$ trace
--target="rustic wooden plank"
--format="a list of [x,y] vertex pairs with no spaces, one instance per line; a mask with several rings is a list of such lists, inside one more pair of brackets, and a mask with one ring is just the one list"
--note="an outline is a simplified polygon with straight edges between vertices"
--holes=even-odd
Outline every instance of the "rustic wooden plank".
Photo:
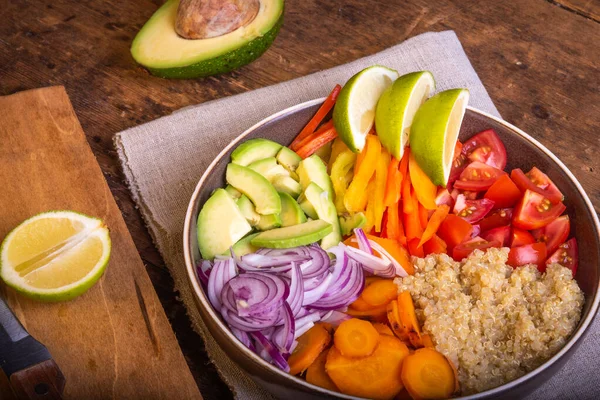
[[569,10],[571,10],[589,18],[599,23],[600,23],[600,2],[597,0],[552,0],[551,2],[555,3]]
[[[136,32],[160,4],[159,0],[102,1],[48,0],[44,2],[19,2],[0,0],[0,94],[9,94],[20,90],[55,84],[65,85],[90,143],[125,219],[151,278],[178,336],[191,368],[205,398],[224,398],[230,395],[207,360],[199,337],[191,331],[185,311],[172,292],[172,283],[122,180],[112,142],[114,132],[160,117],[182,107],[250,90],[297,77],[374,53],[419,33],[455,29],[480,77],[505,118],[540,139],[566,163],[580,180],[595,204],[600,205],[600,189],[597,184],[600,159],[594,156],[600,149],[595,133],[600,130],[600,85],[598,81],[600,58],[600,25],[545,0],[498,1],[494,0],[401,0],[287,1],[284,26],[273,47],[257,61],[237,71],[218,77],[188,81],[165,80],[153,77],[135,65],[129,53],[129,46]],[[587,3],[583,0],[556,0],[564,4]]]
[[20,296],[7,288],[5,294],[12,309],[32,335],[47,346],[66,378],[64,399],[117,399],[140,398],[165,399],[202,399],[189,370],[122,217],[85,138],[65,91],[61,86],[24,92],[0,98],[0,135],[2,139],[0,146],[0,207],[8,212],[0,213],[0,238],[4,236],[21,221],[40,212],[51,210],[69,209],[102,218],[110,229],[112,242],[111,260],[103,279],[85,294],[73,301],[55,304],[39,303]]

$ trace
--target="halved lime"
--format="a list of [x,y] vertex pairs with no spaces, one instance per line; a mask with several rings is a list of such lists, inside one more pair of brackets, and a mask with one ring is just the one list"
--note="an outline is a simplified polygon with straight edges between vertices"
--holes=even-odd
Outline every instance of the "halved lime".
[[453,153],[469,98],[469,93],[467,89],[451,89],[437,94],[429,99],[420,107],[415,115],[411,128],[410,141],[411,151],[420,167],[436,185],[446,186],[449,176],[453,159]]
[[0,277],[5,283],[24,295],[41,301],[58,301],[69,300],[82,294],[97,282],[105,270],[110,256],[111,244],[108,229],[101,220],[70,211],[55,211],[39,214],[23,222],[7,235],[0,248]]
[[419,108],[429,97],[435,88],[435,82],[432,74],[428,71],[418,71],[401,76],[388,88],[382,94],[376,107],[375,122],[376,130],[382,144],[396,159],[400,159],[404,153],[404,149],[409,139],[410,129],[415,114]]
[[383,91],[392,85],[393,81],[399,77],[397,71],[376,64],[361,71],[348,80],[340,92],[333,111],[333,122],[339,136],[348,147],[354,152],[360,152],[366,143],[366,136],[374,124],[376,105]]

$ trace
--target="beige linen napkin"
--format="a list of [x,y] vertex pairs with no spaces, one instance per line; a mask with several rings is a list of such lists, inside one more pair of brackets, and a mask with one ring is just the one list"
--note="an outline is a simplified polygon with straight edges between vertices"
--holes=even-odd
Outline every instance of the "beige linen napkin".
[[[262,399],[271,397],[257,386],[227,357],[207,331],[194,305],[185,270],[182,246],[182,234],[184,218],[190,197],[201,175],[216,155],[235,137],[260,120],[280,110],[305,101],[326,96],[336,83],[342,84],[355,73],[370,65],[379,64],[396,69],[401,74],[418,70],[430,70],[435,77],[438,91],[458,87],[468,87],[471,94],[470,105],[496,115],[497,111],[466,55],[454,31],[421,34],[379,53],[340,66],[276,85],[183,109],[173,114],[117,134],[115,143],[130,190],[148,226],[149,230],[173,277],[194,327],[204,338],[207,351],[222,377],[239,399]],[[566,398],[563,394],[574,395],[573,387],[565,393],[565,387],[572,378],[566,379],[554,379],[538,397],[543,398]],[[571,363],[564,371],[568,372],[585,367],[587,365]]]

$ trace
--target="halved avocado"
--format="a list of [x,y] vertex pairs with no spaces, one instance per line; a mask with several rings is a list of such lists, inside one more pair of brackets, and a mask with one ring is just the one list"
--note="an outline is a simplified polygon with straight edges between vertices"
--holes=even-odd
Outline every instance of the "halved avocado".
[[153,14],[136,36],[131,47],[131,52],[134,59],[155,75],[166,78],[196,78],[229,72],[251,62],[264,53],[274,40],[283,21],[284,0],[260,0],[260,7],[257,15],[250,23],[224,35],[203,39],[186,39],[179,36],[175,29],[175,25],[179,0],[169,0]]

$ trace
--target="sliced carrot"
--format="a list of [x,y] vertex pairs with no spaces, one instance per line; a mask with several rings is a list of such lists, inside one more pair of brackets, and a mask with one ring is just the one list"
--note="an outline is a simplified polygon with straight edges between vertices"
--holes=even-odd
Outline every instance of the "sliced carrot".
[[423,249],[425,256],[432,254],[447,254],[447,246],[445,242],[438,236],[434,233],[433,237],[423,244]]
[[437,187],[431,180],[427,174],[421,169],[412,153],[409,155],[409,172],[411,183],[415,191],[415,194],[420,204],[421,204],[426,208],[431,210],[436,208],[435,200],[437,193]]
[[334,106],[340,91],[341,91],[341,87],[338,83],[315,114],[294,140],[290,146],[291,150],[296,150],[298,144],[304,139],[314,132],[315,130]]
[[323,126],[324,127],[312,135],[306,138],[297,149],[296,152],[303,159],[308,157],[316,152],[328,143],[334,140],[338,135],[332,123],[331,126],[326,126],[327,124]]
[[432,238],[439,228],[441,224],[447,216],[450,210],[448,205],[443,204],[438,207],[434,212],[429,220],[427,224],[418,246],[422,246],[426,242]]
[[382,149],[381,154],[377,161],[375,177],[375,186],[374,191],[372,194],[374,201],[374,226],[376,232],[381,232],[381,226],[384,210],[385,212],[384,199],[387,179],[388,167],[390,160],[390,154],[386,149]]
[[335,346],[329,350],[325,367],[329,376],[342,393],[354,396],[376,399],[391,399],[403,389],[401,374],[403,360],[410,354],[407,346],[395,337],[382,334],[379,338],[379,343],[375,350],[370,356],[357,358],[343,356]]
[[421,347],[421,333],[414,306],[412,298],[409,291],[403,291],[398,296],[398,305],[400,320],[404,329],[408,334],[411,343],[415,347]]
[[362,293],[354,302],[349,305],[349,307],[357,311],[366,311],[371,310],[376,307],[368,303],[362,298]]
[[360,157],[357,157],[357,161],[355,164],[355,174],[354,178],[350,184],[344,197],[344,203],[348,211],[353,212],[362,211],[364,209],[359,209],[361,199],[367,189],[369,182],[374,175],[377,164],[377,160],[380,156],[381,152],[381,145],[378,138],[373,135],[367,135],[366,149],[366,153],[360,164],[358,161]]
[[[407,251],[399,242],[389,239],[382,238],[367,234],[367,238],[377,243],[383,247],[402,267],[409,275],[414,275],[414,267]],[[378,256],[381,254],[376,252]]]
[[393,400],[414,400],[406,389],[407,388],[403,388],[403,390],[395,396]]
[[423,345],[423,347],[434,348],[435,348],[435,346],[431,337],[429,334],[422,334],[421,337],[421,341]]
[[288,363],[290,367],[290,374],[296,375],[307,369],[316,359],[323,350],[327,347],[331,340],[331,336],[325,327],[319,324],[316,324],[297,339],[298,344],[288,359]]
[[325,368],[328,352],[328,348],[327,350],[322,351],[315,361],[307,368],[305,377],[307,382],[317,386],[322,387],[326,389],[339,392],[339,390],[335,384],[331,379],[327,373]]
[[408,356],[404,359],[401,372],[402,381],[407,390],[414,399],[445,399],[450,397],[456,391],[456,385],[454,371],[449,362],[444,355],[431,348],[421,348]]
[[394,336],[394,334],[393,332],[387,324],[381,323],[372,323],[373,327],[381,334],[379,335],[385,335]]
[[361,297],[365,302],[373,307],[384,305],[397,298],[398,288],[392,279],[382,279],[382,280],[375,282],[371,285],[363,290]]
[[353,317],[364,319],[374,322],[386,322],[386,306],[384,305],[364,311],[359,311],[352,308],[347,308],[349,309],[345,312],[349,315]]
[[392,330],[396,336],[400,339],[404,341],[409,341],[408,332],[404,328],[401,322],[400,317],[398,304],[397,300],[389,302],[386,308],[386,313],[388,321]]
[[400,200],[401,194],[402,175],[399,169],[400,161],[394,157],[392,157],[388,166],[388,169],[386,185],[384,200],[384,205],[387,207],[397,203]]
[[421,226],[423,229],[424,230],[427,225],[428,221],[428,212],[426,208],[422,205],[419,202],[418,208],[419,206],[419,218],[421,225]]
[[409,239],[407,243],[408,250],[411,256],[421,257],[421,258],[425,256],[424,251],[422,245],[420,248],[418,245],[420,240],[418,237],[413,239]]
[[359,319],[354,318],[344,321],[339,325],[334,335],[334,345],[340,352],[343,356],[350,357],[365,357],[371,355],[376,348],[379,341],[379,333],[370,322]]

